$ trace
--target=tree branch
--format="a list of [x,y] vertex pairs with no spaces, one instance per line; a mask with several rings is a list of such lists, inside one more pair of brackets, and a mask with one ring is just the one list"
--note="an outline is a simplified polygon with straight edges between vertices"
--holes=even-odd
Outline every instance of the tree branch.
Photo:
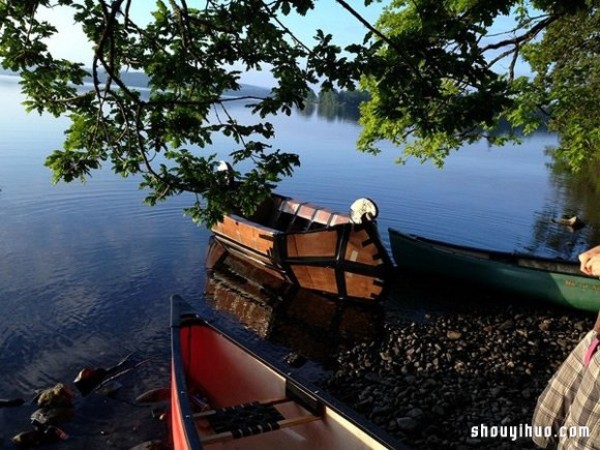
[[546,28],[552,23],[562,16],[558,14],[554,14],[549,16],[535,25],[525,33],[512,39],[508,39],[491,44],[486,46],[481,49],[481,53],[485,53],[486,51],[499,49],[507,46],[512,45],[516,47],[521,44],[529,41]]
[[393,48],[399,56],[401,56],[404,61],[411,69],[418,78],[422,78],[420,72],[412,63],[412,62],[405,57],[405,53],[403,49],[399,47],[391,40],[381,32],[373,26],[366,20],[354,9],[344,0],[336,0],[337,4],[338,3],[358,20],[362,24],[370,31],[377,36],[391,48]]

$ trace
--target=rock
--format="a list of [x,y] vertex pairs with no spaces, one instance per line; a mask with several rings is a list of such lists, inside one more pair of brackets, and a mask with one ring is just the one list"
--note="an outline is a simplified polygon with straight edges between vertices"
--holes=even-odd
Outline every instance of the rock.
[[73,382],[75,386],[84,397],[90,393],[104,381],[107,376],[108,372],[105,368],[85,368],[80,370],[76,376]]
[[490,395],[493,397],[498,397],[501,392],[502,392],[501,388],[497,387],[490,389]]
[[45,427],[51,425],[59,425],[64,422],[71,419],[75,413],[73,408],[58,407],[60,408],[41,408],[34,411],[30,417],[32,423],[35,423]]
[[448,331],[446,335],[448,339],[453,340],[457,340],[461,338],[462,337],[462,333],[458,331],[457,331],[452,330]]
[[411,417],[404,417],[396,419],[396,423],[397,427],[401,430],[406,431],[411,431],[415,429],[418,425],[418,422]]
[[444,416],[446,415],[446,411],[441,406],[437,405],[436,405],[432,407],[431,411],[435,414],[439,416]]
[[53,443],[68,439],[68,435],[58,428],[53,426],[49,426],[42,429],[40,428],[36,428],[28,431],[22,432],[12,438],[12,442],[17,446],[22,448],[26,448]]
[[378,405],[374,407],[372,411],[372,415],[380,416],[382,415],[389,414],[391,411],[391,407],[388,405]]
[[159,440],[154,440],[150,441],[147,441],[130,448],[130,450],[168,450],[169,448],[165,443]]
[[418,408],[414,408],[410,410],[409,410],[407,414],[407,417],[415,419],[418,419],[424,415],[424,413],[422,409]]
[[68,386],[62,383],[59,383],[51,388],[39,392],[36,398],[37,400],[37,405],[43,408],[57,408],[66,407],[68,408],[73,407],[74,392]]
[[98,390],[99,395],[100,394],[108,397],[112,397],[116,395],[119,390],[123,387],[121,383],[117,381],[114,380],[104,385]]
[[417,379],[416,378],[416,377],[412,375],[408,375],[404,377],[404,381],[405,383],[410,385],[415,383]]

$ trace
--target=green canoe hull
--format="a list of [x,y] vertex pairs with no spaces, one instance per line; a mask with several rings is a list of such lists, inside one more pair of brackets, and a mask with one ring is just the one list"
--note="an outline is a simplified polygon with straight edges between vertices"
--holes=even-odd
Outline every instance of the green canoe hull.
[[495,289],[541,300],[576,309],[596,312],[600,311],[600,280],[580,274],[578,263],[559,259],[537,258],[525,255],[497,252],[463,246],[454,245],[403,233],[390,228],[389,232],[391,249],[397,268],[438,275],[467,282],[473,282]]

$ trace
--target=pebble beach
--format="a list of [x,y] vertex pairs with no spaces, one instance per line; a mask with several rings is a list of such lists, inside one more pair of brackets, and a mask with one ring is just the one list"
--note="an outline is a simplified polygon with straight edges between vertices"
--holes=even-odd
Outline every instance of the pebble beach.
[[[389,305],[380,339],[359,344],[339,352],[331,368],[331,375],[323,384],[324,388],[412,449],[537,449],[524,430],[530,425],[537,398],[557,368],[594,323],[596,314],[556,307],[485,290],[475,287],[442,282],[428,287],[425,297],[422,289],[418,289],[426,280],[403,275],[399,283],[399,292],[394,293],[396,305]],[[513,435],[498,436],[501,429]]]

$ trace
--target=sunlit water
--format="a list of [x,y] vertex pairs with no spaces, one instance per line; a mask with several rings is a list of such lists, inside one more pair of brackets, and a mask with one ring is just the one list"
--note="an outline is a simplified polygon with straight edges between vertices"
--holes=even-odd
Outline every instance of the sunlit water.
[[[144,192],[137,189],[138,178],[123,179],[106,170],[94,174],[87,184],[51,185],[49,170],[43,166],[44,157],[61,146],[66,120],[23,113],[18,86],[13,78],[0,77],[0,306],[0,398],[27,397],[36,389],[71,381],[81,367],[112,364],[131,352],[135,361],[150,357],[152,361],[141,366],[126,382],[131,399],[144,390],[168,381],[169,333],[169,295],[178,292],[192,302],[202,300],[206,279],[203,265],[209,233],[183,216],[182,209],[194,200],[186,195],[153,208],[143,205]],[[491,150],[480,144],[451,155],[443,170],[411,161],[402,167],[393,163],[398,150],[388,149],[376,157],[354,151],[354,144],[360,130],[354,122],[326,119],[316,116],[276,116],[276,147],[300,153],[302,162],[294,177],[281,183],[280,192],[345,212],[357,197],[371,197],[381,210],[378,221],[383,240],[388,246],[388,226],[434,238],[497,249],[573,257],[587,243],[585,237],[552,224],[553,246],[547,244],[547,233],[533,232],[564,211],[565,192],[551,180],[543,147],[556,143],[553,136],[541,135],[526,140],[522,146]],[[140,430],[148,411],[121,401],[113,403],[97,398],[79,400],[78,431],[59,448],[78,448],[110,445],[116,448],[128,448],[137,442],[134,430]],[[7,447],[11,436],[27,428],[31,408],[0,409],[0,436]],[[214,150],[226,156],[227,146],[219,142]],[[238,109],[237,116],[247,117],[247,111]]]

